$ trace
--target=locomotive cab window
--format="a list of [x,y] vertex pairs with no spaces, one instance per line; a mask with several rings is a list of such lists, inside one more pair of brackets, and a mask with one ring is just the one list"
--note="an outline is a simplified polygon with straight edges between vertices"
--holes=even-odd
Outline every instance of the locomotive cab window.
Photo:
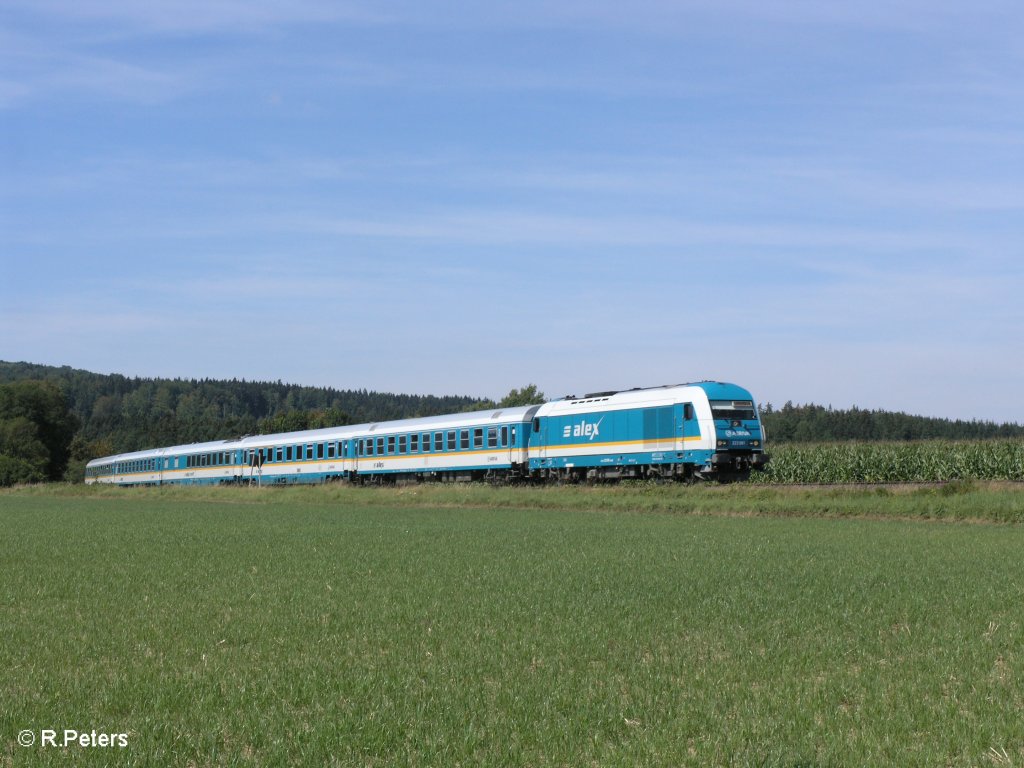
[[713,417],[715,420],[727,420],[731,421],[744,420],[753,420],[757,418],[752,401],[748,400],[726,400],[724,401],[710,401]]

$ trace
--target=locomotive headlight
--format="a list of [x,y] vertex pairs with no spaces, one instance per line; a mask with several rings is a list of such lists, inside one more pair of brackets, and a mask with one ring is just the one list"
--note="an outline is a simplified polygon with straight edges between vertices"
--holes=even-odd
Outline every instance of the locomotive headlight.
[[757,447],[760,445],[760,441],[756,440],[753,440],[752,443],[753,446]]
[[727,447],[728,445],[728,441],[726,440],[718,440],[717,442],[717,446],[720,447]]

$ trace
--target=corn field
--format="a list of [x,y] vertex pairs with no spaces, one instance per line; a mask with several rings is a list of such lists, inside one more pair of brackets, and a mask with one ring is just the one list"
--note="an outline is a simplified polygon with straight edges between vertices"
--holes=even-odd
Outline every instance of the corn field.
[[864,442],[807,444],[784,444],[768,447],[772,459],[766,472],[754,474],[751,481],[757,483],[841,483],[940,482],[954,480],[1024,480],[1024,439],[966,441]]

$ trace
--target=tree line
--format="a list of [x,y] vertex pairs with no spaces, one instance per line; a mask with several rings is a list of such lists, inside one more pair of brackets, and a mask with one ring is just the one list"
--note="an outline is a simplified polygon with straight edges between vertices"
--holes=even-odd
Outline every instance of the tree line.
[[[81,481],[86,463],[92,458],[161,446],[234,438],[249,434],[266,434],[444,414],[464,411],[542,403],[546,398],[533,383],[511,391],[500,401],[464,396],[410,395],[238,380],[132,378],[116,374],[105,375],[72,368],[0,361],[0,485],[63,479]],[[760,409],[770,443],[848,440],[968,439],[1024,436],[1024,427],[1014,424],[938,419],[854,408],[846,410],[788,403],[776,410],[769,402]]]
[[761,406],[760,413],[769,443],[791,443],[857,441],[909,441],[939,439],[966,440],[1024,437],[1024,426],[1011,423],[998,424],[990,421],[971,421],[909,415],[905,413],[857,408],[839,409],[814,404],[798,405],[788,402],[777,410],[769,402]]

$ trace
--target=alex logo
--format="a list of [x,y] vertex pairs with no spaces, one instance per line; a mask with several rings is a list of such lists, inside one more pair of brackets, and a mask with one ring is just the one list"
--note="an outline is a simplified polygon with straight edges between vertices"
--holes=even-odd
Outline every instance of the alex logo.
[[579,423],[574,425],[566,425],[563,430],[563,438],[587,438],[591,441],[599,435],[599,428],[604,416],[596,422],[588,422],[585,419]]

